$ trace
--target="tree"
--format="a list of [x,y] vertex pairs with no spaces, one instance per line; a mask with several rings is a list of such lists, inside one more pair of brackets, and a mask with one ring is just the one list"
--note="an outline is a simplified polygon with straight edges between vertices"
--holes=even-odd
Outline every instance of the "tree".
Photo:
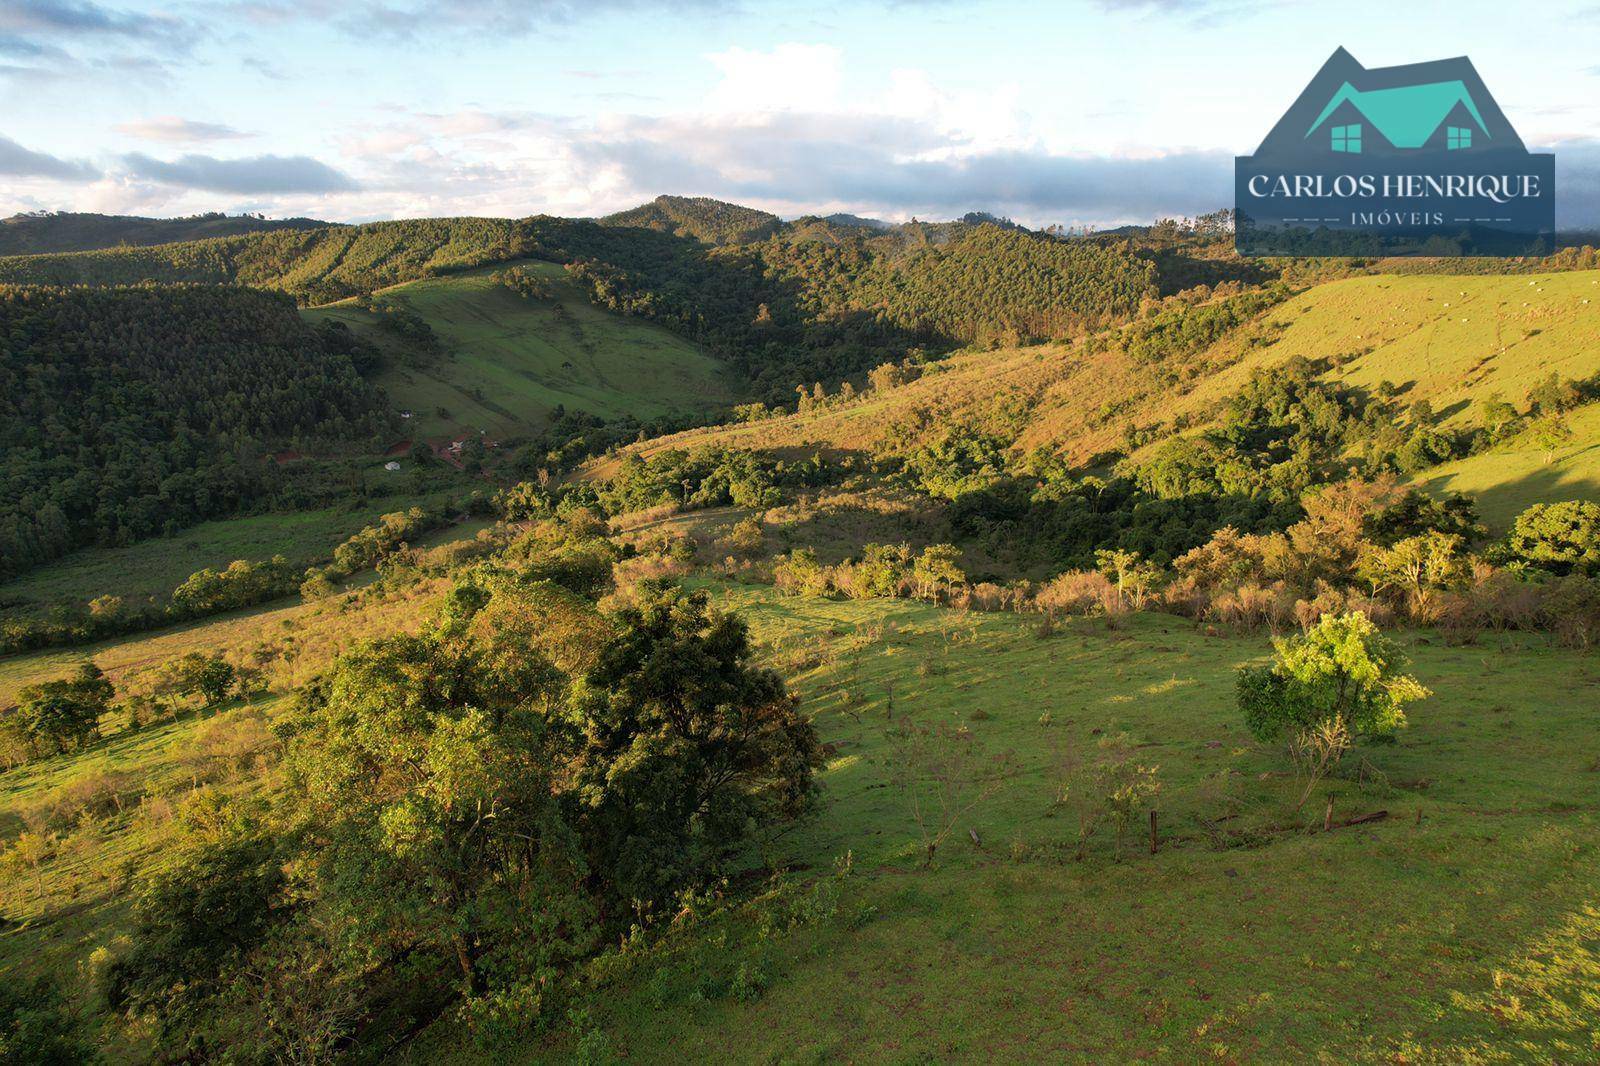
[[1573,432],[1563,416],[1553,410],[1548,413],[1543,413],[1530,425],[1530,432],[1535,443],[1544,453],[1544,463],[1547,465],[1552,462],[1556,451],[1573,438]]
[[1485,429],[1493,440],[1500,438],[1506,430],[1517,422],[1519,416],[1515,407],[1506,401],[1499,392],[1494,392],[1479,402]]
[[1273,740],[1287,733],[1294,739],[1326,723],[1335,723],[1355,738],[1390,740],[1407,724],[1403,706],[1431,695],[1414,677],[1403,673],[1408,659],[1364,614],[1353,612],[1341,615],[1325,614],[1304,636],[1274,640],[1275,658],[1273,665],[1241,668],[1237,676],[1237,703],[1251,732],[1260,740]]
[[1156,564],[1141,560],[1137,552],[1118,549],[1102,549],[1095,552],[1098,571],[1116,583],[1119,602],[1130,606],[1135,610],[1142,610],[1147,599],[1161,579],[1161,570]]
[[207,707],[215,706],[226,699],[234,684],[236,673],[232,665],[219,655],[209,655],[199,652],[190,652],[176,663],[173,690],[182,695],[198,695]]
[[967,578],[961,565],[963,557],[961,549],[952,544],[937,544],[928,546],[915,560],[911,570],[918,597],[929,598],[937,596],[941,592],[965,585]]
[[84,662],[74,677],[25,687],[19,691],[20,704],[16,712],[17,720],[39,754],[80,748],[99,736],[99,719],[106,711],[114,693],[113,685],[93,662]]
[[456,968],[469,991],[482,994],[509,974],[537,975],[591,949],[594,924],[578,887],[584,876],[582,857],[560,810],[552,776],[559,764],[549,746],[550,715],[565,681],[544,656],[525,646],[494,655],[474,640],[439,633],[367,641],[342,655],[324,677],[303,693],[295,714],[296,737],[288,763],[291,779],[306,798],[305,823],[317,846],[312,859],[315,880],[352,950],[375,961],[419,950],[436,952]]
[[703,879],[755,833],[781,831],[810,811],[821,753],[816,734],[775,672],[754,666],[746,626],[737,617],[713,612],[704,591],[688,593],[667,584],[646,581],[637,588],[637,602],[615,615],[616,632],[577,686],[573,703],[576,751],[570,765],[591,869],[609,880],[605,893],[611,903],[648,907]]
[[1427,622],[1432,616],[1433,593],[1459,586],[1469,575],[1469,565],[1460,535],[1431,530],[1426,533],[1399,541],[1391,547],[1378,549],[1367,556],[1361,568],[1376,593],[1395,588],[1406,595],[1416,618]]
[[1600,502],[1572,500],[1548,504],[1534,504],[1518,515],[1506,539],[1505,551],[1513,560],[1528,566],[1558,574],[1600,572]]
[[271,928],[285,878],[274,840],[245,819],[230,819],[218,834],[198,834],[146,878],[135,904],[130,950],[114,961],[105,975],[107,997],[112,1006],[151,1012],[164,1029],[173,1030],[216,989],[218,980]]

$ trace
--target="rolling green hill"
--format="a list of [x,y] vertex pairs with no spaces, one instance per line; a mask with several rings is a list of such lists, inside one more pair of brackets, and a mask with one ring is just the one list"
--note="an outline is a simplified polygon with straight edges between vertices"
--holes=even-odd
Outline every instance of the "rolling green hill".
[[[1004,436],[1021,453],[1044,447],[1077,464],[1122,445],[1126,425],[1154,427],[1153,446],[1181,424],[1190,432],[1209,423],[1252,374],[1299,357],[1327,363],[1323,379],[1374,389],[1387,380],[1405,405],[1427,399],[1443,428],[1464,428],[1480,419],[1475,404],[1497,391],[1516,405],[1549,373],[1578,380],[1600,372],[1600,271],[1575,271],[1529,276],[1372,275],[1314,285],[1185,359],[1181,368],[1142,363],[1125,352],[1113,331],[1108,345],[1049,345],[956,354],[913,382],[752,424],[711,427],[641,444],[640,451],[704,445],[795,447],[806,441],[845,451],[903,452],[956,423]],[[1516,477],[1515,464],[1494,464],[1482,457],[1488,477]],[[1594,439],[1590,420],[1577,419],[1574,447]]]
[[329,224],[308,218],[273,219],[212,213],[180,218],[155,218],[67,212],[35,212],[0,219],[0,256],[71,252],[130,246],[149,246],[287,229],[302,230],[325,227]]
[[497,281],[491,268],[379,290],[378,306],[407,307],[428,324],[442,347],[436,354],[396,340],[383,326],[386,317],[351,300],[305,311],[309,319],[342,321],[390,352],[389,365],[373,379],[387,391],[394,406],[414,413],[406,428],[415,436],[432,439],[482,431],[493,438],[523,435],[542,429],[557,406],[606,418],[632,416],[644,420],[667,414],[710,410],[730,402],[736,394],[724,366],[700,348],[657,325],[595,309],[557,265],[529,261],[518,266],[548,282],[550,297],[523,296]]

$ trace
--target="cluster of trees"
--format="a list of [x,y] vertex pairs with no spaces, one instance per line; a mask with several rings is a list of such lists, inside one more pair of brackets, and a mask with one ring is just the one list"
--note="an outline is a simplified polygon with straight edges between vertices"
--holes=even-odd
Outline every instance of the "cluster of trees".
[[112,1011],[148,1023],[168,1050],[312,1062],[352,1049],[382,1055],[392,1039],[456,1001],[460,1018],[486,1041],[524,1037],[563,1017],[567,975],[606,946],[669,919],[754,841],[783,831],[812,808],[821,753],[814,731],[775,673],[755,666],[743,623],[711,610],[704,595],[650,583],[609,614],[588,597],[536,577],[509,559],[474,570],[446,598],[434,623],[416,636],[384,637],[351,648],[301,694],[286,727],[288,788],[279,807],[254,810],[244,801],[211,812],[139,886],[131,934],[96,960],[96,979]]
[[[1548,628],[1569,644],[1585,647],[1600,637],[1600,505],[1585,500],[1535,505],[1519,516],[1505,538],[1489,542],[1469,500],[1458,496],[1439,501],[1381,478],[1374,482],[1354,480],[1322,488],[1304,499],[1304,517],[1280,532],[1248,534],[1227,526],[1165,567],[1129,551],[1099,573],[1068,573],[1038,591],[1038,604],[1070,610],[1125,610],[1132,606],[1158,606],[1206,621],[1237,626],[1308,624],[1325,613],[1358,610],[1376,619],[1402,617],[1468,634],[1485,629]],[[1140,593],[1140,603],[1129,603],[1129,580]]]
[[110,289],[0,289],[0,576],[9,576],[83,546],[123,544],[245,509],[274,491],[284,478],[263,455],[276,445],[379,437],[392,425],[382,395],[362,381],[347,352],[331,348],[324,334],[304,326],[290,301],[260,292],[236,289],[143,287]]
[[932,544],[918,553],[906,544],[868,544],[863,546],[859,559],[851,558],[831,567],[820,562],[812,548],[800,548],[784,556],[774,568],[774,584],[781,590],[797,594],[846,596],[851,598],[908,597],[938,601],[965,587],[968,579],[963,566],[963,552],[953,544]]
[[1493,396],[1484,404],[1482,425],[1460,430],[1441,430],[1425,401],[1403,410],[1387,385],[1374,391],[1323,379],[1324,364],[1300,358],[1256,373],[1221,407],[1215,428],[1190,436],[1171,436],[1147,454],[1117,463],[1110,477],[1082,476],[1047,456],[1019,456],[1001,436],[956,426],[906,455],[898,469],[907,485],[950,503],[949,518],[962,541],[1023,568],[1088,567],[1101,547],[1128,550],[1165,565],[1226,527],[1251,535],[1281,532],[1305,516],[1300,501],[1312,489],[1341,480],[1354,471],[1367,478],[1412,474],[1443,461],[1487,450],[1519,434],[1542,433],[1559,446],[1562,413],[1598,392],[1597,383],[1548,377],[1529,393],[1525,412]]
[[836,467],[817,454],[798,460],[784,460],[762,452],[706,447],[691,451],[670,449],[648,456],[630,453],[610,479],[566,485],[550,492],[533,483],[522,483],[504,491],[496,501],[503,516],[513,520],[542,515],[559,508],[590,507],[607,516],[666,506],[688,510],[727,505],[763,509],[777,505],[785,488],[826,484],[840,475]]
[[0,761],[10,766],[59,753],[79,750],[99,738],[101,720],[115,695],[114,687],[101,670],[91,662],[85,662],[73,676],[24,687],[19,694],[19,706],[0,712]]
[[516,266],[497,271],[492,276],[492,281],[526,299],[548,301],[556,298],[555,286],[550,279],[525,266]]
[[768,402],[785,400],[796,382],[835,381],[902,358],[914,347],[968,344],[1013,344],[1070,336],[1131,317],[1154,290],[1154,267],[1119,246],[1092,242],[1065,242],[990,224],[909,225],[886,234],[809,219],[761,241],[709,249],[695,241],[676,248],[594,248],[573,264],[571,274],[599,305],[655,320],[706,344],[744,371]]
[[1194,306],[1179,306],[1134,322],[1121,330],[1120,339],[1125,350],[1136,362],[1151,363],[1181,359],[1205,349],[1227,334],[1292,295],[1290,289],[1281,282],[1258,289],[1252,289],[1227,298]]
[[445,511],[413,507],[405,511],[381,515],[379,520],[354,534],[334,549],[332,561],[326,566],[309,570],[299,587],[303,596],[310,599],[332,594],[340,581],[359,571],[379,566],[385,559],[407,548],[412,540],[448,522]]
[[74,645],[252,606],[293,593],[303,578],[281,555],[265,560],[235,560],[220,570],[208,567],[195,572],[174,589],[165,602],[129,603],[122,597],[111,593],[94,598],[81,610],[69,610],[62,606],[43,615],[18,615],[0,620],[0,654],[45,647]]

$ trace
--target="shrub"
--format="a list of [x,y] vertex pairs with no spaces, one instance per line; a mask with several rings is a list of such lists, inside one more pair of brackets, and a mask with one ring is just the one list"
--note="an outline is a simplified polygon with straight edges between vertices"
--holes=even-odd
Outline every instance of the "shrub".
[[1401,672],[1408,660],[1365,614],[1325,614],[1304,636],[1275,640],[1275,661],[1271,666],[1242,668],[1237,675],[1237,702],[1249,729],[1258,739],[1271,740],[1287,733],[1295,737],[1329,722],[1338,722],[1354,738],[1392,739],[1406,723],[1403,706],[1431,695],[1416,679]]

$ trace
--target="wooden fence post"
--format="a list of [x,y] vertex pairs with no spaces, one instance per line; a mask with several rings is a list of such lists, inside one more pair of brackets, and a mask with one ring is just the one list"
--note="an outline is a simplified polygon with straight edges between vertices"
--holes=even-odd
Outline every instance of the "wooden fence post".
[[1326,832],[1331,830],[1332,826],[1333,804],[1333,799],[1330,795],[1328,799],[1325,813],[1323,830]]

